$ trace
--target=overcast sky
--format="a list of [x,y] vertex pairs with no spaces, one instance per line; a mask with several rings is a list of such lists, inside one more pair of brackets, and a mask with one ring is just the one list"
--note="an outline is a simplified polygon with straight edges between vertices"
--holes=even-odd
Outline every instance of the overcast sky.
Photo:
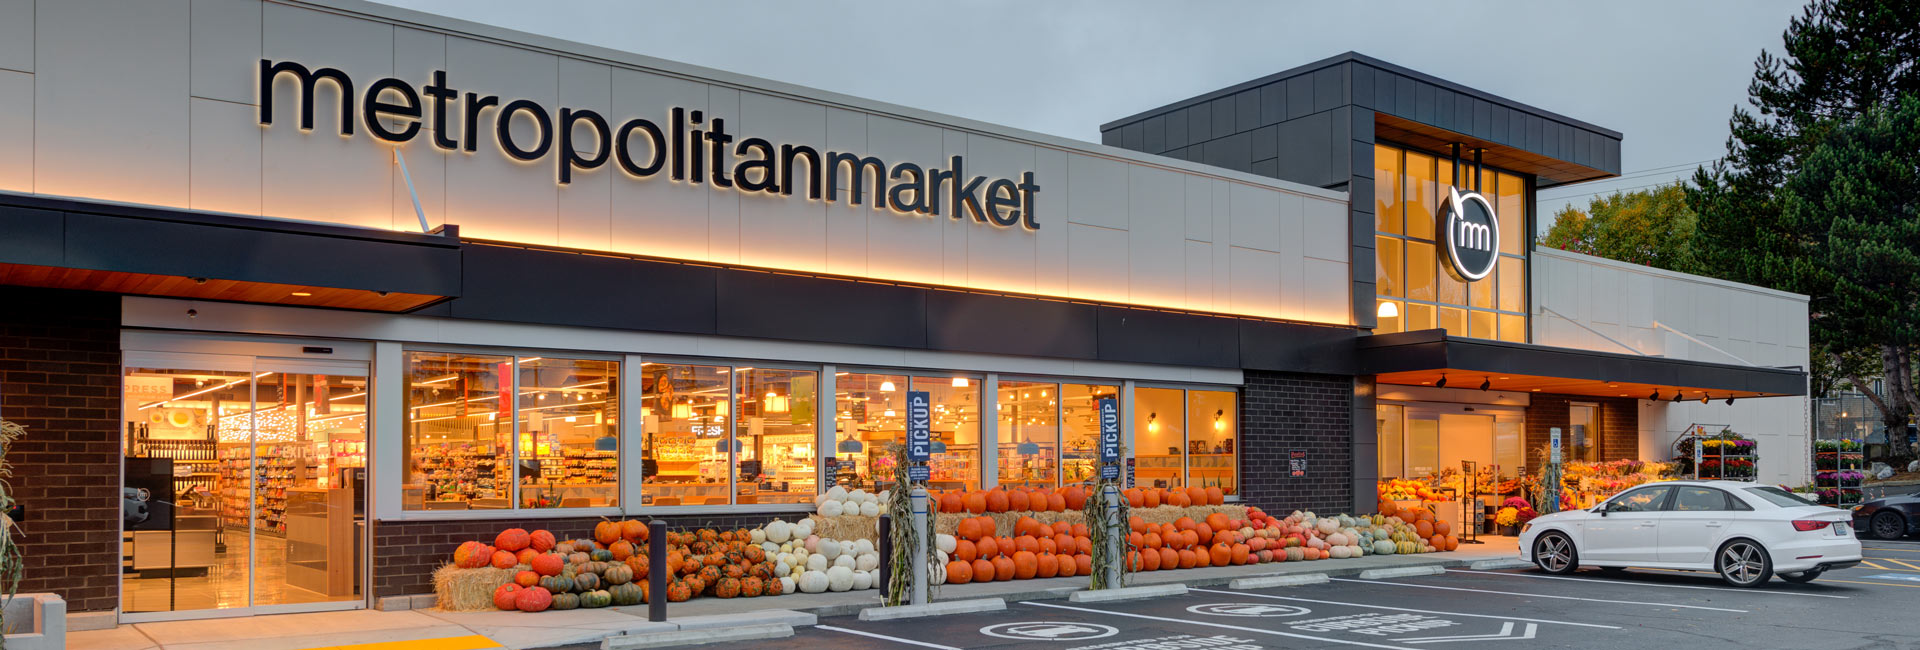
[[1690,175],[1693,166],[1723,155],[1731,107],[1744,102],[1754,60],[1762,49],[1780,50],[1782,32],[1803,3],[1797,0],[1728,0],[1579,2],[1558,0],[1318,2],[976,1],[692,1],[665,3],[600,0],[382,0],[388,4],[1097,143],[1101,123],[1350,50],[1624,133],[1621,179],[1541,192],[1542,229],[1557,208],[1601,190],[1638,188]]

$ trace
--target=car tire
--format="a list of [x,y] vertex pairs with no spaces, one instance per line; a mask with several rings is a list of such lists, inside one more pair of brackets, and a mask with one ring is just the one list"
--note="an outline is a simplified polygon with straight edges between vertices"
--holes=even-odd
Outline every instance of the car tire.
[[1788,582],[1799,584],[1807,583],[1816,579],[1824,573],[1824,569],[1814,569],[1793,573],[1782,573],[1778,576]]
[[1870,529],[1875,538],[1891,540],[1905,537],[1907,522],[1898,512],[1883,510],[1872,517],[1869,523]]
[[1766,549],[1758,543],[1747,539],[1735,539],[1723,545],[1716,554],[1715,568],[1725,582],[1731,586],[1746,588],[1765,584],[1773,574],[1770,557]]
[[1536,566],[1546,573],[1560,575],[1572,573],[1577,570],[1579,565],[1577,552],[1571,540],[1566,535],[1556,532],[1550,532],[1541,535],[1534,543],[1533,556]]
[[1602,573],[1608,575],[1618,575],[1622,574],[1626,571],[1626,567],[1612,566],[1604,566],[1599,568]]

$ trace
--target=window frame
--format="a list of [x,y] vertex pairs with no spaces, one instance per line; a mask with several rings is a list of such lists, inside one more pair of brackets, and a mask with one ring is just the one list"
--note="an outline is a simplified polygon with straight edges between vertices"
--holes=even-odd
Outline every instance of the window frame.
[[[1703,512],[1729,512],[1737,510],[1733,505],[1735,498],[1724,490],[1704,485],[1693,485],[1683,484],[1674,487],[1674,491],[1668,501],[1668,508],[1663,512],[1684,512],[1688,513]],[[1722,500],[1722,508],[1711,510],[1682,510],[1678,508],[1680,504],[1680,490],[1697,489],[1718,494]]]
[[[1188,488],[1192,477],[1191,436],[1194,416],[1191,412],[1191,391],[1227,392],[1232,394],[1235,411],[1233,424],[1236,442],[1232,465],[1235,490],[1233,494],[1224,495],[1224,502],[1238,502],[1244,487],[1240,463],[1244,453],[1242,425],[1244,421],[1244,385],[1226,386],[1196,383],[1133,381],[1132,390],[1128,390],[1128,402],[1137,409],[1137,400],[1132,392],[1140,388],[1180,390],[1182,394],[1180,399],[1183,415],[1183,423],[1181,485]],[[1135,459],[1140,452],[1136,447],[1128,450]],[[1123,419],[1123,426],[1130,426],[1131,419]],[[1123,456],[1123,464],[1130,458]]]
[[[1401,332],[1405,330],[1409,305],[1418,304],[1435,308],[1458,308],[1462,313],[1461,336],[1466,338],[1470,313],[1481,312],[1492,315],[1496,336],[1482,340],[1500,340],[1531,343],[1531,261],[1537,207],[1532,199],[1536,195],[1538,180],[1534,175],[1491,165],[1481,165],[1482,181],[1488,176],[1506,175],[1521,182],[1520,202],[1523,212],[1516,221],[1522,231],[1519,236],[1520,252],[1516,254],[1500,250],[1496,241],[1496,260],[1516,260],[1527,276],[1518,283],[1520,311],[1500,310],[1502,290],[1495,276],[1471,284],[1496,291],[1489,309],[1472,307],[1473,292],[1467,283],[1461,283],[1465,300],[1458,304],[1440,301],[1448,274],[1439,268],[1444,265],[1442,253],[1438,249],[1439,233],[1435,232],[1432,240],[1411,236],[1406,213],[1409,206],[1405,195],[1408,183],[1399,182],[1397,207],[1400,211],[1400,231],[1392,232],[1378,229],[1379,215],[1373,221],[1372,236],[1399,239],[1402,245],[1400,295],[1381,293],[1375,296],[1375,307],[1382,301],[1399,302]],[[1416,299],[1407,297],[1407,250],[1414,241],[1436,245],[1434,299]],[[1433,157],[1435,162],[1435,183],[1451,185],[1452,178],[1439,178],[1439,164],[1452,164],[1452,154],[1433,151],[1391,139],[1376,139],[1373,147],[1399,150],[1399,159],[1395,164],[1403,181],[1407,176],[1406,156],[1409,152]],[[1515,338],[1504,337],[1502,316],[1519,317],[1523,331]],[[1461,179],[1468,187],[1476,187],[1470,174],[1462,170]],[[1461,161],[1463,169],[1472,163],[1464,156]],[[1436,317],[1435,327],[1441,327],[1441,319]],[[1375,261],[1376,269],[1384,262]],[[1498,202],[1497,194],[1491,200]]]

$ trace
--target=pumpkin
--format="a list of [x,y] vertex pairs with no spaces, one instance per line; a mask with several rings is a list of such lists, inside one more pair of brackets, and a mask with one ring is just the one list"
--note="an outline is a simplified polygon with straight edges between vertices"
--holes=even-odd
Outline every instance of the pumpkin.
[[980,558],[982,558],[990,560],[1000,554],[1001,550],[996,539],[991,537],[987,537],[980,540],[976,545]]
[[602,545],[609,545],[621,538],[621,534],[620,525],[608,520],[603,519],[594,526],[593,537],[595,541]]
[[540,578],[538,586],[545,589],[551,593],[557,594],[571,592],[576,588],[575,579],[561,575],[554,575]]
[[970,562],[978,557],[978,552],[976,544],[968,540],[962,539],[956,541],[954,550],[952,555],[956,560],[964,562]]
[[711,585],[721,577],[721,571],[718,566],[710,565],[700,567],[702,568],[695,574],[706,585]]
[[603,562],[613,561],[613,558],[611,552],[605,549],[596,549],[590,552],[590,557],[592,561]]
[[1025,490],[1020,490],[1016,489],[1006,495],[1006,507],[1008,511],[1019,512],[1028,511],[1033,509],[1032,494]]
[[1163,496],[1161,492],[1157,490],[1148,490],[1143,493],[1143,502],[1142,506],[1146,508],[1153,508],[1160,507],[1163,503]]
[[1049,551],[1044,551],[1035,555],[1034,559],[1035,571],[1033,577],[1040,578],[1050,578],[1057,575],[1059,570],[1057,556]]
[[977,582],[992,582],[995,578],[996,570],[992,562],[986,559],[975,559],[972,564],[973,579]]
[[528,547],[530,539],[526,530],[518,528],[511,528],[503,531],[496,536],[494,546],[502,550],[510,552],[516,552]]
[[740,596],[749,598],[762,596],[765,592],[766,585],[766,581],[759,577],[748,577],[740,581]]
[[971,560],[953,560],[946,565],[946,584],[969,584],[972,580],[972,567]]
[[553,534],[549,531],[542,529],[530,532],[528,538],[530,548],[543,553],[553,549],[557,543]]
[[1144,493],[1139,488],[1131,488],[1123,492],[1123,496],[1127,501],[1130,508],[1140,508],[1144,507]]
[[1429,521],[1423,519],[1418,521],[1415,525],[1415,530],[1418,536],[1422,538],[1428,538],[1433,536],[1434,532],[1433,524]]
[[516,573],[513,578],[512,582],[522,588],[537,586],[541,577],[536,571],[524,570]]
[[715,584],[715,596],[725,599],[730,599],[739,596],[741,591],[741,587],[740,580],[735,577],[723,577]]
[[1218,486],[1206,488],[1203,493],[1206,498],[1206,504],[1212,506],[1220,506],[1224,504],[1224,491]]
[[627,583],[610,587],[607,591],[611,598],[612,604],[618,606],[627,606],[641,604],[643,599],[642,591],[638,584]]
[[523,548],[516,552],[515,551],[516,563],[530,565],[534,559],[541,554],[530,548]]
[[524,589],[519,585],[514,583],[508,583],[497,587],[493,593],[493,603],[498,609],[507,610],[517,609],[517,594]]
[[643,576],[647,574],[649,567],[649,561],[646,555],[635,555],[627,559],[624,563],[627,567],[633,571],[636,577]]
[[807,571],[802,573],[797,583],[800,593],[821,593],[826,591],[828,587],[828,579],[825,573],[821,571]]
[[[987,510],[987,498],[985,494],[980,492],[972,492],[967,495],[964,500],[964,504],[967,511],[975,515],[984,514]],[[804,584],[802,590],[804,592]]]
[[551,553],[543,553],[534,557],[530,563],[531,570],[543,576],[558,576],[566,565],[559,555]]
[[1185,569],[1196,567],[1197,562],[1197,557],[1194,551],[1189,548],[1181,548],[1176,552],[1177,556],[1176,568]]
[[1017,568],[1013,559],[1004,555],[993,558],[992,563],[994,570],[994,579],[997,581],[1007,581],[1015,578]]
[[1077,572],[1078,565],[1073,556],[1069,554],[1060,554],[1055,557],[1057,568],[1057,576],[1062,577],[1073,577]]
[[1185,492],[1189,505],[1205,505],[1207,502],[1207,493],[1205,489],[1198,487],[1188,487]]
[[634,577],[634,570],[623,564],[608,565],[600,574],[609,585],[620,585],[630,583]]
[[567,558],[569,564],[578,565],[585,564],[591,561],[591,557],[589,553],[584,551],[576,551],[569,554]]
[[534,589],[521,589],[515,593],[515,608],[521,611],[530,612],[537,612],[544,611],[552,605],[552,597],[550,592],[544,589],[532,588]]
[[602,586],[602,582],[600,575],[592,572],[579,572],[573,579],[576,589],[584,592],[598,589]]
[[1173,569],[1178,568],[1179,559],[1178,552],[1173,549],[1163,547],[1157,550],[1158,559],[1154,564],[1160,569]]
[[505,569],[511,569],[519,563],[516,557],[512,552],[501,550],[495,550],[492,554],[490,563],[494,568]]
[[635,555],[635,545],[623,539],[609,545],[609,552],[613,561],[623,561]]
[[620,536],[636,544],[642,544],[649,541],[649,529],[645,524],[637,520],[624,520],[618,524]]
[[551,609],[558,610],[571,610],[580,607],[580,596],[576,594],[563,592],[552,594]]
[[1069,486],[1063,490],[1063,498],[1065,507],[1070,510],[1083,510],[1088,496],[1086,490],[1079,486]]
[[692,595],[691,585],[683,580],[675,580],[668,585],[667,592],[667,600],[670,602],[683,602],[690,599]]
[[476,541],[467,541],[458,546],[453,554],[453,563],[460,568],[477,568],[478,565],[468,566],[478,554],[486,546]]

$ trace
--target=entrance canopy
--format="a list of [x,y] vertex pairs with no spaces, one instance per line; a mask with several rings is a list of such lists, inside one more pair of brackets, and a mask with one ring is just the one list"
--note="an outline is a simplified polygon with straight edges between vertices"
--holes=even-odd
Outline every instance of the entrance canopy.
[[1745,366],[1603,352],[1448,336],[1444,330],[1434,329],[1357,338],[1359,373],[1376,375],[1377,383],[1472,389],[1485,385],[1491,390],[1671,400],[1723,399],[1806,395],[1808,378],[1803,369]]

